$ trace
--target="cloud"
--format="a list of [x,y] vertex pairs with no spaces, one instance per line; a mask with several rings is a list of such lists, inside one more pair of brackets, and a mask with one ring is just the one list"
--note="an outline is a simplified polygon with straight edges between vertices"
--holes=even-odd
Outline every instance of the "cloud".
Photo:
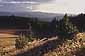
[[0,1],[7,2],[15,1],[18,2],[23,2],[27,1],[32,2],[36,2],[43,3],[52,1],[54,0],[2,0]]
[[24,3],[24,4],[28,3],[26,4],[34,4],[38,2],[34,2],[24,1],[23,2],[17,1],[13,1],[7,2],[9,1],[5,1],[0,3],[7,3],[18,4],[16,3],[20,4]]
[[85,10],[84,4],[85,6],[84,0],[53,0],[51,1],[52,2],[42,3],[38,5],[33,5],[36,7],[33,11],[47,12],[50,13],[70,13],[74,14],[77,13],[75,14],[80,13],[84,13],[84,8]]
[[5,5],[0,5],[0,7],[3,7]]
[[28,0],[30,1],[37,2],[44,3],[54,1],[52,0]]
[[22,12],[26,11],[24,12],[35,11],[45,12],[54,13],[77,13],[84,12],[85,7],[83,6],[85,5],[84,0],[0,0],[0,11],[5,11],[18,12]]
[[[24,0],[24,1],[19,0],[21,1],[15,0],[4,0],[0,1],[0,11],[15,12],[22,12],[27,11],[25,12],[30,11],[32,10],[32,5],[37,4],[37,2],[32,2]],[[29,7],[29,8],[28,9],[28,7]]]
[[4,11],[17,12],[25,12],[23,11],[27,12],[32,11],[36,9],[37,9],[37,5],[43,4],[44,3],[48,3],[54,0],[0,0],[0,6],[1,4],[0,9],[0,11]]

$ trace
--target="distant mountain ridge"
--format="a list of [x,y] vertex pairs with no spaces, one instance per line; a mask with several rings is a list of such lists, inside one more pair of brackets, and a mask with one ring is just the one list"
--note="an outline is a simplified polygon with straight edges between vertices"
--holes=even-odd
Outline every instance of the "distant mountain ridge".
[[56,17],[58,19],[60,19],[65,15],[63,14],[50,13],[38,12],[0,12],[0,16],[11,16],[11,15],[24,17],[28,17],[39,18],[40,21],[51,21],[52,19]]
[[22,13],[24,12],[16,13],[18,12],[14,13],[16,15],[14,16],[19,16],[30,17],[37,18],[41,21],[50,21],[54,18],[56,17],[58,19],[63,19],[61,18],[65,15],[63,14],[50,13],[38,12],[26,12]]
[[[59,20],[63,18],[64,14],[56,13],[51,13],[39,12],[0,12],[0,16],[11,16],[11,15],[23,17],[29,17],[38,18],[38,20],[43,21],[52,21],[53,18],[55,18]],[[72,17],[72,14],[68,14],[69,17],[71,15]]]

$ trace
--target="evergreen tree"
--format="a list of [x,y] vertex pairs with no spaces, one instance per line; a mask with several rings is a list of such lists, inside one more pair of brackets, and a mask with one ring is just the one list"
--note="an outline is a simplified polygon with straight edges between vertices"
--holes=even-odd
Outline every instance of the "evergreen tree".
[[28,31],[29,35],[28,37],[30,42],[31,40],[32,42],[32,30],[31,23],[29,23],[29,33]]
[[67,15],[66,13],[65,15],[62,20],[61,19],[59,26],[58,24],[58,29],[59,29],[61,34],[66,37],[67,35],[67,37],[71,35],[69,34],[75,33],[73,32],[78,32],[78,30],[76,26],[71,23],[73,22],[70,21],[68,16]]

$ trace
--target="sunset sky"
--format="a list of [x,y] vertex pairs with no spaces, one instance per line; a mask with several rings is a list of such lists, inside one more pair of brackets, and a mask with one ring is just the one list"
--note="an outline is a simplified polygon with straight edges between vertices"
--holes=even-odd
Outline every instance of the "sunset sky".
[[0,11],[14,12],[36,12],[37,11],[42,12],[55,13],[70,13],[74,14],[83,13],[85,12],[85,8],[84,4],[85,6],[85,1],[83,0],[0,0]]

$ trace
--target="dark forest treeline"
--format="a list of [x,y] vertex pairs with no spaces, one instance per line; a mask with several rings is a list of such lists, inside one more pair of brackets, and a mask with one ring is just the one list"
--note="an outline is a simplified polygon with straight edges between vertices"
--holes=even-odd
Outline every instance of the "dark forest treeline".
[[85,14],[80,14],[74,17],[70,17],[70,21],[77,26],[77,28],[81,31],[85,31]]
[[14,15],[10,16],[0,16],[0,28],[3,29],[3,28],[6,29],[8,28],[13,29],[29,29],[29,22],[31,24],[32,30],[36,36],[37,34],[40,35],[44,36],[51,35],[62,34],[62,35],[66,34],[70,34],[76,31],[81,31],[79,32],[84,31],[85,31],[85,21],[84,23],[85,19],[85,14],[80,14],[76,16],[72,16],[74,17],[70,16],[68,17],[66,13],[65,16],[62,18],[64,19],[58,20],[57,19],[55,16],[54,19],[50,22],[39,21],[38,18],[23,17],[15,16]]
[[13,29],[18,28],[22,28],[20,29],[25,28],[28,26],[26,26],[28,21],[30,21],[30,18],[20,17],[15,16],[11,15],[13,16],[0,16],[0,28],[3,28],[1,29],[6,28],[11,28]]
[[3,28],[1,29],[5,28],[18,29],[28,29],[29,28],[29,24],[30,22],[32,26],[33,25],[34,28],[36,26],[37,28],[37,24],[46,24],[44,23],[48,24],[48,22],[38,21],[38,18],[34,18],[26,17],[22,17],[11,15],[13,16],[0,16],[0,28]]

